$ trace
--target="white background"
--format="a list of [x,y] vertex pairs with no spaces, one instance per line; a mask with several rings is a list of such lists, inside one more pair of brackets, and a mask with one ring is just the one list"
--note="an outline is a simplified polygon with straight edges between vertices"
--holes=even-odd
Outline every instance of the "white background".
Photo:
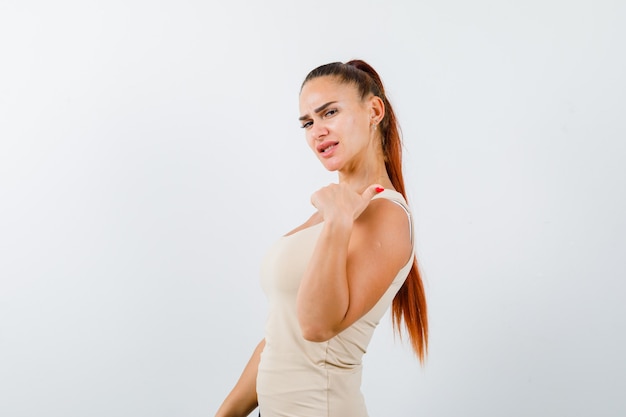
[[428,293],[431,323],[430,356],[422,369],[405,344],[394,339],[386,316],[367,353],[363,387],[372,417],[626,416],[626,304],[626,168],[626,3],[622,1],[318,1],[314,2],[248,1],[0,1],[0,415],[4,417],[212,416],[236,379],[262,334],[267,304],[258,282],[259,261],[273,240],[309,217],[309,194],[334,179],[309,152],[297,121],[299,84],[310,69],[327,62],[363,58],[382,75],[404,132],[406,182],[417,223],[418,251]]

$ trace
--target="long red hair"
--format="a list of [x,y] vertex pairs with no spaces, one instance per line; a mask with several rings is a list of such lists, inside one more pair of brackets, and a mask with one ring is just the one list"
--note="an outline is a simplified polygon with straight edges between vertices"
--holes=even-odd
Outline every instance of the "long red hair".
[[[402,143],[399,125],[392,107],[387,98],[381,78],[372,66],[361,60],[353,60],[346,63],[337,62],[323,65],[310,72],[305,79],[302,85],[315,78],[325,76],[332,76],[345,83],[354,84],[361,94],[362,100],[372,94],[381,98],[385,106],[385,115],[380,125],[386,170],[395,189],[407,199],[402,169]],[[424,288],[418,266],[416,256],[407,278],[393,300],[391,311],[394,328],[402,337],[402,321],[408,334],[411,345],[419,359],[423,363],[427,352],[428,340],[428,322],[426,298]]]

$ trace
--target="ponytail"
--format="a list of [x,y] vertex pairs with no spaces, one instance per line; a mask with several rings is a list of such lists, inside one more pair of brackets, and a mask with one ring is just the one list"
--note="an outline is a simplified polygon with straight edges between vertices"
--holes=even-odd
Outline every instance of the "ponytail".
[[[377,72],[368,64],[361,60],[353,60],[344,64],[339,62],[323,65],[310,72],[305,79],[302,86],[312,79],[323,76],[333,76],[338,78],[341,82],[354,84],[361,94],[362,99],[372,94],[381,98],[385,106],[385,114],[380,126],[386,171],[395,189],[407,199],[402,170],[402,142],[398,123],[392,107],[387,99],[382,81]],[[391,310],[393,326],[397,333],[402,337],[402,321],[407,332],[411,345],[419,360],[423,363],[427,352],[428,338],[428,322],[425,292],[417,262],[416,256],[410,271],[404,283],[393,300]]]

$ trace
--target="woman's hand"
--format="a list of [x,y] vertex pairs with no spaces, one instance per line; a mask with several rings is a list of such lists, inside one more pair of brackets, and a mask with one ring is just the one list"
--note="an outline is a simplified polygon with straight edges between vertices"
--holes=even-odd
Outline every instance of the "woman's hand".
[[311,197],[311,203],[319,212],[325,221],[336,220],[348,222],[352,222],[358,218],[367,207],[374,196],[385,189],[378,184],[373,184],[368,187],[360,194],[354,191],[344,184],[335,184],[333,183],[316,191]]

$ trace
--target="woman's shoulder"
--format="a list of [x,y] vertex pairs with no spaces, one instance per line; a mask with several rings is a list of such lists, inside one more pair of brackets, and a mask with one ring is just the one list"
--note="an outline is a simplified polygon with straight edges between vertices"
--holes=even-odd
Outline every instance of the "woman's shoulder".
[[399,192],[393,189],[386,189],[381,192],[377,194],[373,197],[373,201],[375,199],[384,199],[396,201],[400,202],[408,208],[408,205],[406,200],[403,195]]
[[[378,231],[378,233],[390,233],[398,238],[406,234],[408,238],[408,242],[413,243],[413,226],[411,211],[404,196],[398,191],[391,189],[386,189],[375,196],[359,220],[360,224],[370,231]],[[400,238],[400,243],[404,240]]]
[[377,223],[381,222],[387,225],[397,224],[406,226],[407,216],[410,223],[411,212],[406,200],[400,192],[392,189],[386,189],[373,197],[368,207],[363,213],[361,220],[368,222],[372,221]]

